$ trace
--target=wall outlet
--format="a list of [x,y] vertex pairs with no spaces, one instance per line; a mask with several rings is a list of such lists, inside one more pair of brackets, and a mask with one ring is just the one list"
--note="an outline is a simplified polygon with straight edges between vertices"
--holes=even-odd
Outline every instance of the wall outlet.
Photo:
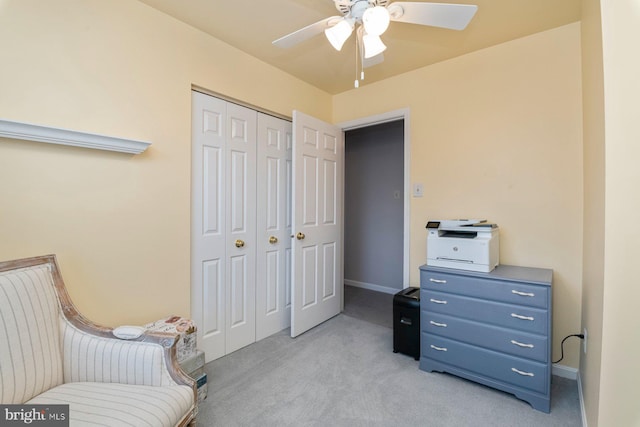
[[587,352],[587,330],[585,327],[583,330],[584,339],[583,337],[583,351],[585,355]]

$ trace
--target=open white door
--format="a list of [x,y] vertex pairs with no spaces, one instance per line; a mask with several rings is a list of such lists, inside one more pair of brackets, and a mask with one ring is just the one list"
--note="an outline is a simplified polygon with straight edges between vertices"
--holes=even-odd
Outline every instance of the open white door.
[[343,256],[342,227],[344,151],[344,134],[340,128],[294,110],[293,115],[293,210],[292,245],[293,249],[292,272],[293,282],[292,291],[291,336],[295,337],[340,313],[343,282]]

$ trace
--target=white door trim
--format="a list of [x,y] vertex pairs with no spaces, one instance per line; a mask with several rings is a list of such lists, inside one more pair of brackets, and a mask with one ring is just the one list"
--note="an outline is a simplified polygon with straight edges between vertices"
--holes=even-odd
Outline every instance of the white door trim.
[[356,129],[398,120],[404,120],[404,204],[403,249],[403,288],[410,287],[409,278],[410,258],[409,254],[410,242],[410,199],[411,195],[410,172],[410,112],[409,107],[397,110],[344,122],[336,124],[345,132]]

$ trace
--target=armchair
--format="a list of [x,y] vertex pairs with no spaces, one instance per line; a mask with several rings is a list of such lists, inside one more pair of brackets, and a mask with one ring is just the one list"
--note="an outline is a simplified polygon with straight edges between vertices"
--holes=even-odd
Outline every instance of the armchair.
[[0,262],[0,404],[70,404],[70,425],[145,426],[183,426],[195,423],[197,395],[195,382],[180,369],[176,359],[176,336],[159,333],[146,333],[134,340],[124,340],[114,337],[111,328],[96,325],[78,312],[68,295],[54,255]]

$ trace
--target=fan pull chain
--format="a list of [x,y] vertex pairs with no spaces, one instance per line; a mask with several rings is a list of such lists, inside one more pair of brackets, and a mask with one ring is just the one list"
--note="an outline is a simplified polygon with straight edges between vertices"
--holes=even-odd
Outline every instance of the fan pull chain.
[[359,48],[359,44],[357,34],[355,38],[356,42],[355,59],[355,75],[356,77],[354,82],[354,86],[355,88],[359,88],[358,71],[358,66]]
[[364,71],[364,47],[362,43],[362,37],[361,39],[360,52],[360,56],[361,74],[361,80],[364,80],[365,76]]

